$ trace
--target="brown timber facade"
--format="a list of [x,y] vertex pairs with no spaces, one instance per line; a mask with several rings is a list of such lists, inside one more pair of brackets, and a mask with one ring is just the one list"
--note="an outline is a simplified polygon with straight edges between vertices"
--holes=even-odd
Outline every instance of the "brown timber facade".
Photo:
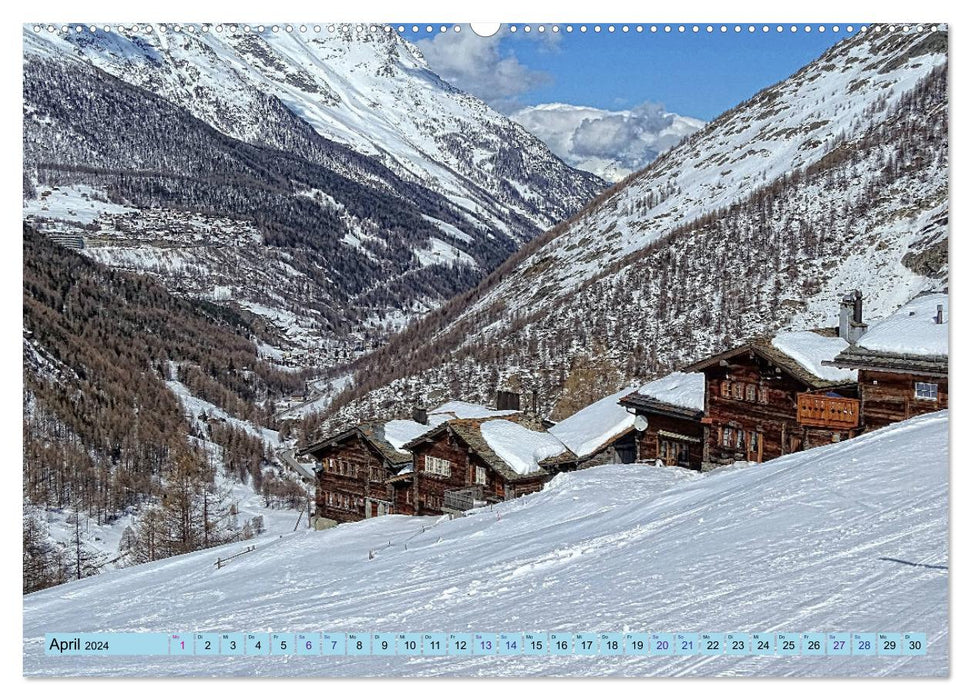
[[828,364],[844,368],[857,369],[863,427],[867,430],[872,430],[919,415],[948,408],[948,357],[943,355],[921,356],[872,351],[860,346],[851,346]]
[[704,446],[708,428],[702,422],[703,412],[657,400],[635,392],[621,399],[620,403],[647,419],[646,430],[636,432],[637,462],[661,462],[668,466],[677,466],[693,469],[701,469],[704,456]]
[[408,478],[394,478],[411,467],[411,455],[394,449],[384,438],[382,424],[366,423],[308,447],[302,453],[313,456],[318,463],[316,485],[316,516],[342,522],[350,522],[392,513],[411,514],[413,509],[406,494],[401,493]]
[[414,455],[414,477],[411,484],[415,515],[436,515],[468,509],[477,505],[502,501],[539,490],[550,477],[545,469],[526,475],[519,475],[491,450],[479,431],[480,420],[451,420],[404,446]]
[[756,341],[736,349],[713,356],[684,370],[704,372],[706,389],[704,423],[706,427],[702,459],[706,467],[741,461],[760,462],[787,454],[853,437],[860,432],[856,384],[821,380],[768,342]]

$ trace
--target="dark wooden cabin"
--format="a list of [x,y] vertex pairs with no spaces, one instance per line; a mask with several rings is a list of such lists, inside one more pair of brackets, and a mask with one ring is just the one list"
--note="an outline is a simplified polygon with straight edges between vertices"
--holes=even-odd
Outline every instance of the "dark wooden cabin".
[[481,433],[481,426],[486,420],[460,419],[441,424],[403,447],[413,454],[412,500],[416,515],[437,515],[468,510],[481,505],[507,500],[539,490],[550,477],[550,472],[542,468],[530,474],[519,474],[494,452]]
[[863,430],[872,430],[919,415],[948,408],[948,359],[946,355],[922,356],[873,351],[859,346],[852,346],[835,358],[832,364],[839,367],[858,370],[858,378]]
[[948,405],[948,298],[946,294],[929,294],[919,296],[899,309],[826,364],[846,369],[857,369],[863,429],[872,430],[919,415],[946,409]]
[[860,414],[856,382],[825,380],[814,374],[772,344],[771,339],[760,339],[711,357],[685,368],[685,372],[703,372],[705,376],[705,414],[702,421],[706,427],[702,459],[704,469],[743,460],[760,462],[802,450],[847,439],[860,432]]
[[702,421],[705,412],[696,409],[672,404],[638,392],[634,392],[621,399],[620,404],[648,421],[645,429],[636,431],[637,462],[654,462],[659,461],[668,466],[677,466],[693,469],[701,469],[704,458],[704,446],[708,428]]
[[310,446],[301,453],[312,456],[319,464],[316,472],[316,516],[342,522],[350,522],[392,513],[412,514],[414,510],[406,494],[402,493],[408,484],[407,478],[395,479],[398,475],[407,475],[412,466],[412,455],[394,448],[384,437],[383,423],[364,423]]

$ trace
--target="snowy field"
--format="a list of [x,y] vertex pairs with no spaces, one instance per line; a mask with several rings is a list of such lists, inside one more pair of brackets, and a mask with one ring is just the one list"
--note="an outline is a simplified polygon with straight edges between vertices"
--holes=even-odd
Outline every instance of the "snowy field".
[[[320,532],[306,531],[254,539],[257,549],[217,571],[212,562],[243,548],[234,545],[108,573],[24,597],[24,672],[31,676],[118,675],[141,676],[603,676],[690,675],[713,676],[943,676],[948,674],[948,413],[917,418],[852,440],[757,465],[732,467],[707,474],[641,465],[608,465],[558,477],[544,491],[454,520],[387,516]],[[501,657],[437,658],[377,657],[171,658],[167,657],[55,658],[43,655],[44,633],[74,631],[322,631],[555,631],[926,632],[928,655],[921,657]]]

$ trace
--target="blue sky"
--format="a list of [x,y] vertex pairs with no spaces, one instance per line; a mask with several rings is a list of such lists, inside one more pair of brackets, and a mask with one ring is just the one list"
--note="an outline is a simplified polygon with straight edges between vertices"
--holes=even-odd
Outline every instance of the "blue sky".
[[595,33],[591,24],[583,34],[575,24],[573,33],[524,34],[521,27],[514,35],[504,27],[494,38],[477,37],[465,26],[459,36],[452,32],[418,42],[433,68],[460,87],[484,99],[503,111],[546,102],[559,102],[618,110],[647,102],[663,104],[671,112],[709,120],[770,85],[784,79],[848,34],[818,31],[818,24],[808,33],[800,24],[798,32],[784,31],[763,33],[759,24],[755,33],[732,31],[721,33],[717,24],[710,35],[702,24],[698,33],[691,32],[691,25],[681,34],[673,24],[672,31],[651,33],[647,24],[643,33],[614,31]]

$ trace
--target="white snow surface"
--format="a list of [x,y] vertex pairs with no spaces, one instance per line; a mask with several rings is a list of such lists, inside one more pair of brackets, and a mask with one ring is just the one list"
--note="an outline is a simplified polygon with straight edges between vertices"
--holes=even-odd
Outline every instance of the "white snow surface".
[[794,359],[801,366],[815,376],[827,381],[841,381],[852,382],[857,380],[857,371],[821,365],[822,361],[830,361],[850,345],[843,339],[838,337],[826,337],[811,331],[791,331],[778,333],[772,340],[772,346]]
[[[949,672],[948,589],[948,412],[923,416],[837,444],[801,452],[759,465],[727,467],[707,474],[641,464],[607,465],[560,475],[543,491],[453,520],[388,515],[319,532],[308,530],[254,539],[256,549],[217,571],[212,562],[244,548],[237,544],[111,572],[23,597],[24,673],[29,676],[680,676],[946,676]],[[44,656],[44,633],[73,631],[319,631],[911,631],[927,633],[927,655],[912,657],[843,656],[449,657],[158,657],[60,658]],[[390,543],[369,560],[367,552]]]
[[680,407],[702,411],[705,407],[705,377],[703,373],[697,372],[688,373],[676,371],[670,374],[643,385],[638,389],[638,393]]
[[453,400],[445,403],[433,410],[429,412],[429,419],[439,416],[446,416],[446,419],[456,418],[461,419],[475,419],[492,418],[508,416],[518,413],[518,411],[512,410],[495,410],[478,404],[457,400]]
[[53,187],[38,185],[38,197],[24,202],[23,215],[25,219],[44,218],[78,222],[82,224],[88,224],[96,220],[104,214],[125,214],[134,211],[133,209],[109,202],[106,194],[88,186],[77,184],[72,186]]
[[525,475],[540,471],[539,462],[563,453],[568,449],[559,439],[549,433],[534,431],[511,421],[499,419],[481,423],[480,432],[491,449],[519,475]]
[[617,402],[631,392],[632,388],[626,388],[589,405],[551,427],[548,432],[561,441],[579,457],[583,458],[593,453],[611,439],[624,433],[633,426],[635,416]]
[[[922,356],[948,356],[949,307],[947,294],[929,294],[913,300],[876,325],[860,338],[858,345],[871,350]],[[937,305],[943,305],[943,324],[936,324]]]
[[384,432],[385,438],[396,450],[403,450],[404,445],[429,431],[447,419],[436,420],[434,421],[430,419],[428,424],[424,424],[408,419],[395,419],[384,424]]
[[248,433],[252,436],[260,439],[273,448],[281,445],[278,431],[260,427],[231,415],[219,407],[198,397],[194,396],[184,384],[175,380],[168,380],[165,385],[176,395],[188,418],[192,423],[201,426],[203,422],[201,415],[205,414],[208,419],[222,420]]

